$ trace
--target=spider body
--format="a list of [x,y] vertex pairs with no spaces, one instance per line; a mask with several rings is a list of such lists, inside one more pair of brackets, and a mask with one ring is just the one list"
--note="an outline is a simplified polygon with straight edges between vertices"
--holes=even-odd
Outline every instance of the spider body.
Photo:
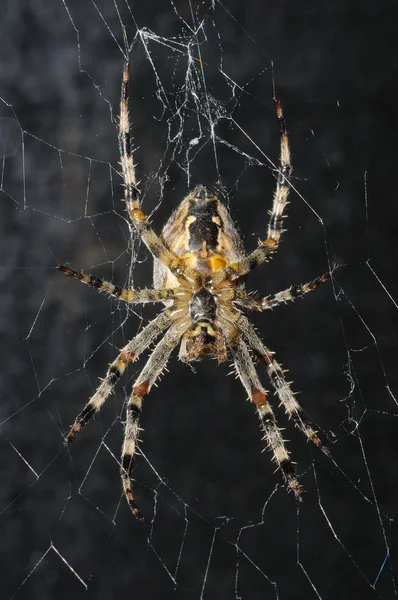
[[59,271],[129,304],[156,302],[164,304],[163,310],[120,350],[94,394],[77,417],[65,439],[69,443],[100,409],[113,390],[129,364],[136,360],[151,344],[160,338],[134,384],[132,393],[126,404],[125,432],[121,463],[121,475],[125,496],[133,513],[138,519],[142,518],[133,493],[131,476],[135,461],[141,412],[143,400],[164,369],[173,350],[179,345],[179,359],[187,363],[210,356],[223,363],[231,355],[235,370],[258,414],[267,445],[273,454],[273,460],[281,471],[287,487],[300,501],[302,489],[273,410],[256,371],[254,358],[264,366],[274,392],[290,418],[306,438],[328,454],[327,449],[298,403],[281,366],[275,359],[272,352],[261,340],[243,311],[262,311],[296,300],[330,279],[329,272],[307,283],[292,286],[282,291],[259,299],[246,292],[246,275],[253,269],[270,259],[279,247],[288,195],[291,169],[288,139],[280,102],[274,100],[281,133],[280,163],[266,237],[255,250],[246,254],[237,228],[227,208],[207,186],[199,185],[186,196],[164,226],[161,236],[157,236],[141,208],[132,153],[128,108],[129,65],[125,64],[123,75],[120,110],[119,141],[126,208],[132,225],[154,258],[153,289],[125,289],[94,276],[81,273],[60,265]]
[[181,203],[171,216],[162,231],[161,239],[169,250],[179,259],[183,269],[194,272],[195,276],[183,284],[159,261],[154,262],[154,289],[171,288],[177,293],[174,302],[165,302],[183,314],[187,314],[191,320],[191,327],[183,337],[179,357],[185,362],[200,360],[206,356],[215,356],[220,363],[228,359],[222,330],[217,324],[220,313],[224,308],[224,300],[230,298],[236,289],[243,289],[243,283],[241,279],[227,282],[229,291],[225,290],[225,280],[214,288],[213,276],[218,269],[227,267],[241,258],[243,254],[243,244],[237,228],[227,208],[208,186],[198,185]]

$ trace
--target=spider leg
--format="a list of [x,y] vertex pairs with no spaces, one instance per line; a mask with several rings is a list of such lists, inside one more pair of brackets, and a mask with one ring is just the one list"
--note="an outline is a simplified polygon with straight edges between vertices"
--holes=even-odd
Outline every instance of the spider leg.
[[134,361],[172,322],[167,310],[161,313],[142,330],[136,337],[123,347],[116,359],[109,366],[106,375],[99,386],[96,391],[76,418],[75,421],[65,439],[66,444],[72,441],[83,427],[87,424],[100,409],[108,397],[114,389],[118,381],[123,374],[128,364]]
[[98,289],[98,291],[107,293],[111,296],[130,304],[141,304],[153,302],[162,302],[166,300],[174,299],[174,292],[170,288],[158,290],[154,289],[145,289],[137,290],[131,289],[127,290],[111,283],[103,280],[93,275],[87,275],[65,266],[61,265],[56,268],[65,274],[78,280],[90,286]]
[[247,345],[241,339],[237,346],[231,348],[237,373],[251,400],[256,406],[264,434],[264,438],[267,442],[267,446],[273,453],[273,459],[281,470],[288,489],[293,491],[297,499],[301,499],[302,489],[297,477],[295,467],[291,460],[273,411],[267,400],[266,394],[259,380],[251,357]]
[[289,180],[292,170],[288,137],[281,105],[278,99],[274,99],[275,107],[280,129],[280,163],[277,172],[277,180],[276,187],[273,198],[273,204],[272,209],[269,213],[269,221],[267,233],[267,238],[259,244],[258,248],[237,262],[231,264],[224,269],[220,269],[213,279],[215,285],[224,279],[229,278],[233,280],[246,274],[267,260],[278,250],[281,236],[284,231],[283,227],[284,213],[285,208],[288,203],[287,199],[289,192]]
[[142,410],[142,400],[144,396],[148,394],[152,386],[164,369],[173,350],[177,345],[181,337],[189,326],[189,319],[183,319],[171,326],[162,339],[155,348],[134,385],[132,394],[126,406],[126,415],[125,434],[122,452],[121,463],[121,475],[124,492],[129,506],[135,517],[141,520],[143,518],[136,504],[132,488],[131,475],[135,462],[135,455],[138,438],[139,426],[139,421]]
[[120,105],[119,138],[119,147],[124,184],[125,194],[124,200],[126,204],[128,214],[134,228],[153,256],[165,266],[174,274],[182,285],[187,279],[191,280],[196,279],[196,274],[193,269],[185,268],[182,263],[165,245],[150,226],[148,218],[141,209],[140,197],[135,172],[135,166],[133,160],[128,105],[129,81],[129,63],[127,62],[124,67],[123,74]]
[[260,311],[272,309],[282,304],[295,300],[304,296],[304,295],[317,288],[322,284],[328,282],[331,278],[331,273],[325,273],[311,281],[303,284],[295,285],[291,286],[285,290],[264,297],[260,299],[254,298],[245,291],[238,291],[235,302],[241,306],[249,310],[255,310]]
[[318,436],[311,422],[302,409],[290,387],[291,382],[287,382],[283,371],[280,364],[273,358],[273,352],[268,348],[263,343],[257,335],[253,327],[243,315],[239,321],[238,327],[249,346],[266,366],[266,370],[275,391],[289,418],[293,418],[294,424],[303,434],[307,439],[311,441],[322,450],[325,454],[329,454],[329,451]]

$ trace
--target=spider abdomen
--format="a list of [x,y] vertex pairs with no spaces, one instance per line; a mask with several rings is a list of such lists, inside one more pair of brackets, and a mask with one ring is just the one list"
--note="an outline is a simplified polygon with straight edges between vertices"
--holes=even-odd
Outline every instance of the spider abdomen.
[[[219,269],[227,267],[229,263],[238,261],[244,255],[242,241],[238,230],[227,208],[210,188],[199,184],[191,193],[186,196],[168,220],[162,232],[162,239],[169,250],[182,261],[184,267],[195,269],[204,281]],[[154,287],[158,289],[170,287],[175,288],[178,284],[177,279],[158,261],[154,262]]]

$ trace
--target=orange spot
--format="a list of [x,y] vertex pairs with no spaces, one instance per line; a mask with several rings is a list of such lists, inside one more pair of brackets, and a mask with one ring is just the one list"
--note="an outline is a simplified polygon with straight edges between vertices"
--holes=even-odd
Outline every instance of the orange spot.
[[263,243],[264,246],[276,247],[277,246],[277,242],[276,240],[272,238],[267,238]]
[[124,363],[128,363],[133,362],[135,358],[135,354],[132,352],[122,352],[120,355],[120,360]]
[[142,397],[148,393],[150,384],[149,379],[139,385],[134,387],[133,389],[133,393],[138,396]]
[[216,271],[219,269],[224,268],[227,264],[227,262],[225,258],[220,255],[214,255],[208,260],[208,265],[211,271]]
[[260,406],[266,404],[267,402],[267,398],[265,392],[261,390],[254,388],[252,388],[251,393],[251,397],[253,402],[256,406]]
[[146,220],[146,217],[144,213],[139,209],[133,209],[130,213],[132,219],[136,218],[139,220]]

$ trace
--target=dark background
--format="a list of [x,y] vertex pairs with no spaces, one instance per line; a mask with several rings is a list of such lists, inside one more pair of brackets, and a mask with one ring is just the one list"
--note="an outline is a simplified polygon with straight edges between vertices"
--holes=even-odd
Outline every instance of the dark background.
[[[218,186],[240,226],[248,249],[264,234],[275,182],[272,169],[279,155],[278,127],[273,108],[273,83],[285,110],[295,170],[286,233],[276,259],[250,276],[249,287],[265,295],[312,278],[338,263],[333,282],[293,305],[252,317],[263,337],[286,368],[302,403],[328,440],[333,459],[318,455],[278,412],[306,493],[300,509],[285,491],[263,446],[255,414],[229,367],[210,361],[194,364],[196,373],[172,358],[168,373],[145,401],[142,436],[145,441],[135,474],[137,495],[146,521],[135,522],[121,494],[118,461],[123,432],[123,402],[143,361],[133,366],[95,421],[68,450],[61,440],[122,344],[156,313],[155,308],[131,311],[61,276],[54,267],[65,262],[121,284],[150,285],[152,261],[136,240],[132,262],[128,228],[123,211],[114,116],[118,113],[124,42],[119,18],[112,0],[51,2],[3,0],[0,25],[1,269],[0,324],[2,344],[1,401],[1,598],[92,598],[198,598],[210,599],[395,598],[398,433],[397,382],[396,164],[398,7],[392,2],[240,2],[192,4],[197,23],[205,19],[200,35],[207,94],[200,76],[188,2],[116,2],[130,43],[144,27],[144,43],[137,37],[130,54],[133,78],[130,104],[145,211],[152,212],[157,231],[190,187],[200,182]],[[215,126],[218,169],[209,135],[209,110]],[[191,81],[186,79],[189,41],[193,64]],[[148,29],[160,38],[149,40]]]

